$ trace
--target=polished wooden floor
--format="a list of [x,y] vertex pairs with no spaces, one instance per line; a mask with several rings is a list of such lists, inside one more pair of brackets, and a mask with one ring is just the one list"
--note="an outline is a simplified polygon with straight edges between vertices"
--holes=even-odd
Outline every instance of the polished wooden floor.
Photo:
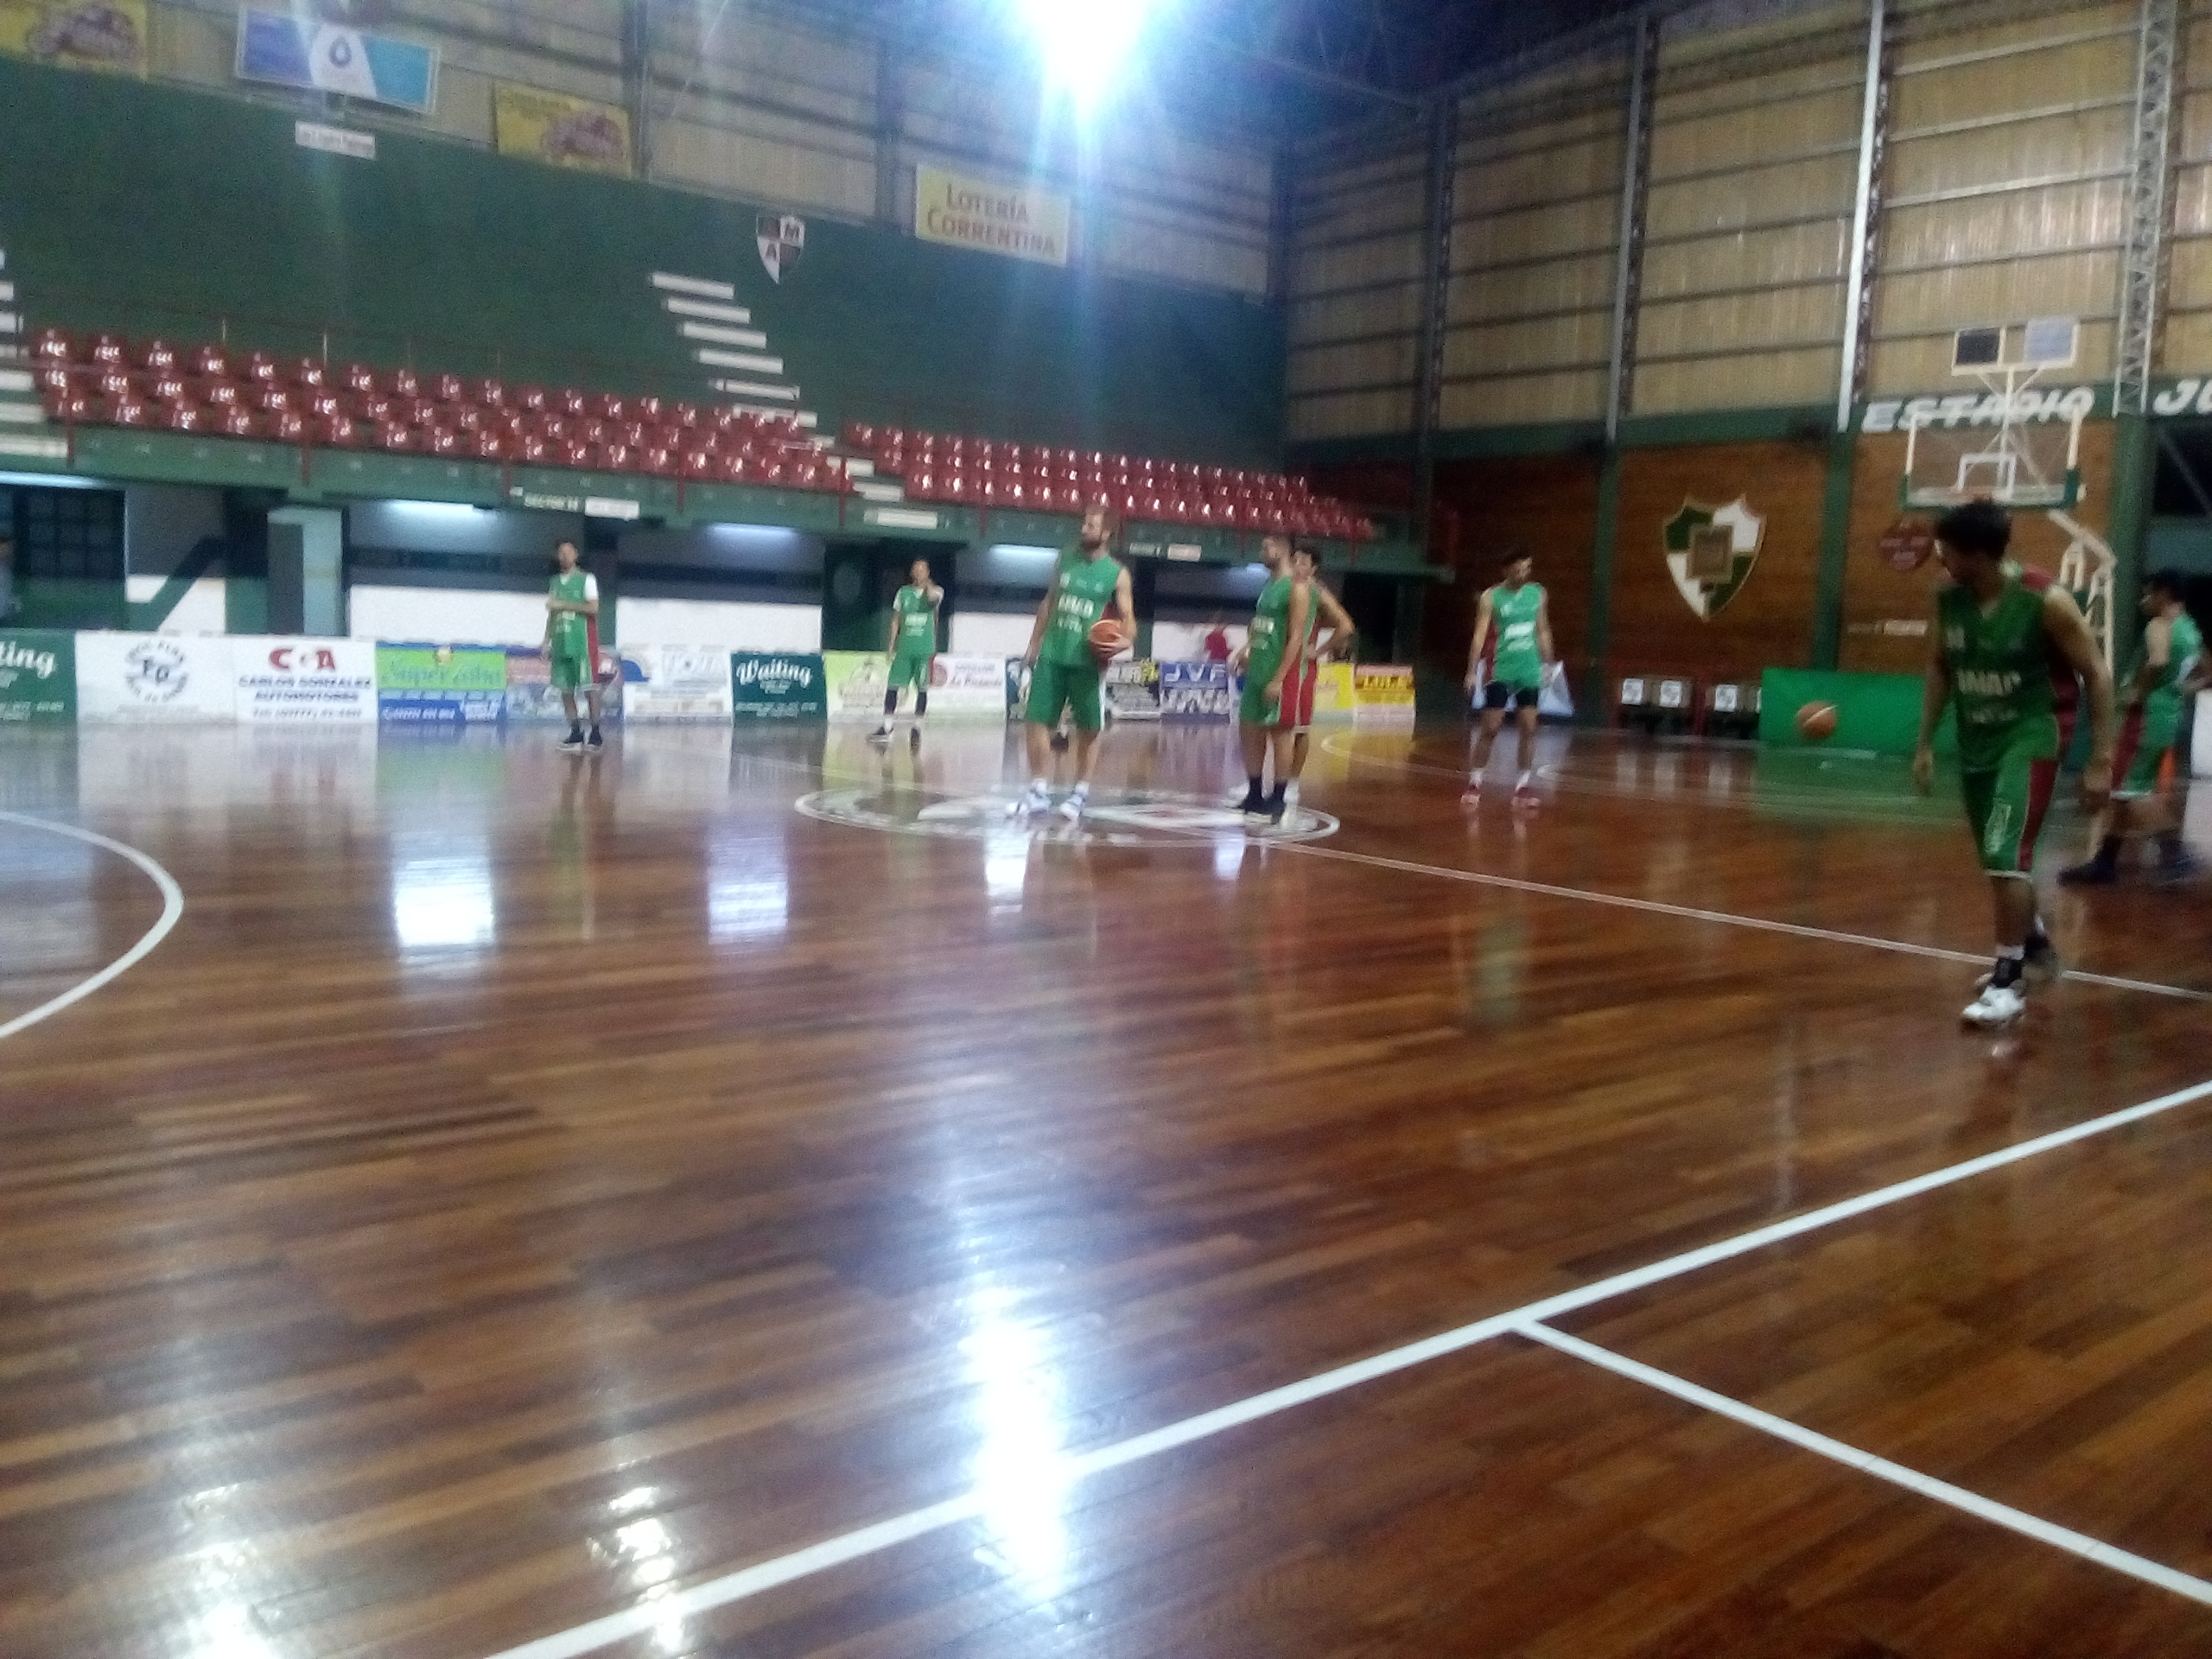
[[[2051,919],[2075,968],[2009,1036],[1962,1034],[1987,906],[1953,805],[1916,802],[1895,764],[1548,737],[1542,809],[1458,806],[1459,734],[1338,734],[1314,757],[1306,791],[1336,833],[1277,845],[1171,810],[1234,785],[1225,734],[1123,728],[1108,738],[1101,798],[1170,803],[1082,837],[1007,830],[979,798],[1019,780],[1004,733],[949,726],[881,756],[858,733],[638,732],[590,761],[555,754],[543,732],[459,739],[107,729],[0,734],[0,1027],[84,981],[158,923],[162,893],[124,857],[26,821],[80,826],[143,850],[181,886],[181,921],[120,979],[0,1043],[0,1646],[5,1659],[486,1659],[635,1608],[651,1617],[525,1651],[646,1656],[1827,1656],[2212,1655],[2212,1098],[1561,1314],[1554,1330],[2187,1577],[2149,1582],[1511,1332],[1097,1471],[1067,1460],[1496,1314],[2212,1079],[2212,887],[2052,895]],[[794,1554],[952,1499],[950,1519],[846,1560]],[[836,791],[858,823],[794,810]]]

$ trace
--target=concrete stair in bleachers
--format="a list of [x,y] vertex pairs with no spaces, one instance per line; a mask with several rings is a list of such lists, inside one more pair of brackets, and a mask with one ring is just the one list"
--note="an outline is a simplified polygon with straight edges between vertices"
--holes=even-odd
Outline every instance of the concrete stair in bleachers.
[[35,389],[24,338],[26,331],[14,275],[8,265],[4,250],[0,250],[0,457],[15,456],[59,458],[67,454],[67,441],[51,427]]

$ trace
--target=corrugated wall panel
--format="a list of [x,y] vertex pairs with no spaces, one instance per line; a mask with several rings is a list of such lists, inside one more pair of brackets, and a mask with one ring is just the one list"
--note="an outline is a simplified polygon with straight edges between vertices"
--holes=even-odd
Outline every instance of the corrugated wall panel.
[[1295,181],[1286,373],[1286,432],[1294,440],[1408,431],[1414,424],[1422,308],[1427,186],[1426,151],[1396,149],[1310,170]]
[[1928,392],[1949,384],[1950,334],[1960,327],[2016,323],[2035,315],[2074,315],[2084,321],[2074,378],[2093,379],[2110,372],[2134,78],[2139,10],[2133,5],[1995,7],[1912,4],[1900,22],[1878,278],[1873,290],[1868,385],[1873,393]]
[[2192,0],[2183,8],[2180,77],[2177,89],[2175,202],[2170,250],[2170,289],[2158,366],[2167,373],[2202,375],[2212,372],[2212,3]]
[[1607,371],[1600,369],[1577,371],[1552,369],[1534,374],[1489,377],[1446,385],[1440,398],[1441,424],[1447,428],[1491,427],[1587,421],[1603,409],[1608,379]]
[[1631,410],[1649,414],[1821,401],[1833,395],[1841,353],[1845,267],[1857,171],[1867,11],[1859,3],[1813,8],[1738,28],[1705,28],[1694,16],[1662,35]]

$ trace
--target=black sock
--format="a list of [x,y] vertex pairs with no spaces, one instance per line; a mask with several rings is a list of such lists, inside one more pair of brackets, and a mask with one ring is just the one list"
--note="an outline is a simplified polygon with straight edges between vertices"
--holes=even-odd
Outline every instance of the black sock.
[[2000,949],[1997,953],[1991,984],[1998,988],[2009,988],[2016,984],[2022,976],[2024,953],[2010,952]]
[[883,717],[887,723],[896,713],[898,694],[895,690],[887,691],[884,699]]
[[916,697],[915,717],[918,720],[926,715],[928,702],[928,693],[926,690],[918,690]]
[[2178,829],[2157,832],[2154,839],[2161,861],[2169,864],[2177,862],[2184,856],[2182,836]]
[[590,734],[594,737],[599,737],[601,734],[600,723],[594,720],[590,728]]
[[2107,835],[2102,841],[2094,856],[2094,861],[2101,866],[2110,867],[2116,865],[2122,849],[2122,840],[2118,835]]
[[584,729],[581,721],[572,721],[569,734],[570,738],[580,740],[584,736]]
[[1279,780],[1274,788],[1268,798],[1270,804],[1282,804],[1286,799],[1286,785]]
[[1248,805],[1261,803],[1264,798],[1262,779],[1258,775],[1248,776],[1248,790],[1245,800]]

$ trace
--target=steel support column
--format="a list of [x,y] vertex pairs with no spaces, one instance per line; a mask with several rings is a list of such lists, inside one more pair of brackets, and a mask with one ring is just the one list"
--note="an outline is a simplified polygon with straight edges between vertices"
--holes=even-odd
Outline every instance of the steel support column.
[[1878,252],[1883,164],[1887,139],[1891,61],[1890,9],[1886,0],[1871,0],[1858,169],[1847,271],[1844,340],[1839,374],[1836,431],[1850,432],[1856,404],[1862,398],[1866,384],[1873,280]]
[[1429,111],[1428,194],[1424,247],[1423,308],[1419,347],[1421,356],[1415,422],[1414,535],[1427,549],[1433,508],[1435,442],[1441,419],[1440,409],[1449,302],[1457,162],[1457,99],[1440,99]]
[[1605,429],[1608,444],[1617,442],[1621,422],[1627,412],[1631,395],[1649,188],[1653,106],[1657,70],[1660,22],[1656,11],[1647,7],[1633,22],[1630,100],[1625,133],[1617,266],[1611,341]]
[[2177,39],[2177,0],[2143,0],[2133,142],[2126,199],[2126,240],[2120,281],[2113,403],[2115,416],[2145,416],[2163,316],[2172,163],[2172,118]]

